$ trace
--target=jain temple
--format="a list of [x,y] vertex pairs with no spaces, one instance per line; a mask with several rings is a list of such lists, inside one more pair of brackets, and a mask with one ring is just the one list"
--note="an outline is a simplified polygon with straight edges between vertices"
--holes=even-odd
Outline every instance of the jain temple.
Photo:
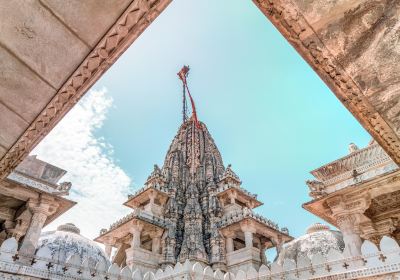
[[[98,279],[111,280],[156,279],[366,279],[400,279],[400,248],[398,243],[400,236],[400,170],[376,142],[372,141],[367,147],[361,149],[350,143],[348,155],[311,172],[315,179],[307,182],[312,200],[302,206],[328,223],[310,225],[305,235],[295,238],[291,236],[288,229],[256,213],[254,209],[263,204],[258,197],[245,189],[240,179],[230,165],[225,166],[220,153],[205,124],[198,121],[195,115],[184,121],[173,140],[161,168],[156,165],[142,188],[129,196],[124,206],[132,209],[131,213],[117,221],[107,229],[101,229],[99,236],[93,241],[82,236],[79,229],[72,223],[59,226],[56,231],[42,232],[42,228],[75,204],[67,199],[71,184],[59,181],[66,172],[33,156],[27,157],[0,185],[1,202],[0,215],[1,228],[0,237],[0,279],[17,280],[61,279],[70,280]],[[276,248],[277,257],[268,261],[265,251],[270,248]],[[99,244],[104,244],[105,251]]]
[[[289,229],[256,213],[264,199],[252,193],[230,165],[226,165],[205,124],[199,121],[186,81],[188,68],[183,68],[178,74],[183,83],[184,118],[160,168],[156,165],[141,189],[130,195],[121,207],[130,207],[130,214],[116,221],[106,229],[99,229],[99,235],[93,240],[86,238],[72,222],[62,225],[52,232],[42,229],[77,204],[68,198],[73,185],[63,180],[66,171],[29,154],[34,148],[96,82],[164,11],[173,0],[20,0],[0,2],[0,280],[288,280],[310,279],[333,280],[352,279],[379,280],[400,279],[400,17],[400,0],[253,0],[255,9],[270,22],[325,83],[336,97],[373,138],[368,146],[360,148],[351,142],[347,155],[311,171],[313,179],[306,182],[310,198],[302,207],[325,222],[310,225],[303,236],[292,236]],[[187,118],[185,104],[186,92],[192,106],[192,116]],[[266,250],[276,250],[276,258],[267,259]],[[278,106],[285,106],[277,94]]]

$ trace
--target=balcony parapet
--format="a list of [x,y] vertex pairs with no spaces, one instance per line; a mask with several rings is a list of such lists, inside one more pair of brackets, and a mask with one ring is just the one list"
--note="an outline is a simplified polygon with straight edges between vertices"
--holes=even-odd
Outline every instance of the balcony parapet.
[[[183,263],[177,263],[174,267],[168,266],[164,269],[159,269],[155,272],[151,271],[143,273],[137,266],[120,268],[117,264],[109,265],[102,261],[98,262],[94,267],[90,267],[87,259],[83,259],[78,255],[72,255],[64,262],[60,262],[56,255],[52,255],[51,250],[47,247],[40,248],[34,255],[25,255],[18,247],[17,241],[13,238],[5,240],[0,248],[0,279],[9,279],[11,274],[12,279],[21,280],[31,277],[47,280],[53,279],[74,280],[92,279],[94,274],[99,279],[122,279],[126,280],[143,279],[163,280],[172,279],[208,279],[212,280],[227,279],[245,280],[256,279],[264,280],[271,279],[290,279],[295,280],[314,279],[322,280],[335,279],[339,280],[350,279],[397,279],[400,275],[400,247],[394,239],[387,237],[382,237],[379,247],[368,241],[364,241],[361,249],[362,255],[350,258],[345,257],[340,251],[332,249],[325,255],[317,254],[310,258],[301,256],[295,261],[286,258],[282,264],[275,262],[269,265],[262,264],[259,269],[250,267],[247,271],[239,270],[235,273],[229,272],[223,273],[219,269],[215,270],[198,262],[194,263],[187,260]],[[30,261],[24,264],[20,262],[21,257]]]

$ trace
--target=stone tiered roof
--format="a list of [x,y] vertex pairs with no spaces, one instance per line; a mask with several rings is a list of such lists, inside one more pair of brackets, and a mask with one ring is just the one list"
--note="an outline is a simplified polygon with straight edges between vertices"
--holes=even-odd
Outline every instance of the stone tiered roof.
[[13,172],[8,175],[7,179],[22,185],[33,188],[39,191],[55,195],[61,196],[68,195],[70,189],[72,185],[70,182],[65,182],[59,183],[60,179],[66,174],[66,171],[60,168],[38,159],[35,155],[29,156],[25,159],[20,164]]
[[323,166],[310,172],[317,180],[310,180],[306,182],[310,189],[310,196],[315,198],[320,197],[344,188],[373,178],[377,176],[389,173],[398,170],[399,168],[380,146],[375,142],[371,142],[367,147],[360,149],[354,147],[355,145],[351,143],[350,154]]
[[231,168],[231,164],[228,164],[228,165],[224,172],[220,178],[220,182],[225,181],[233,181],[240,185],[242,183],[239,177]]
[[168,194],[167,189],[165,187],[161,186],[158,185],[154,186],[145,185],[145,186],[141,188],[132,194],[129,194],[128,197],[129,200],[140,195],[141,194],[150,189],[153,189],[159,191],[163,193]]
[[132,220],[136,219],[158,226],[164,228],[166,228],[168,224],[166,220],[160,217],[155,216],[148,213],[139,209],[136,209],[120,219],[109,226],[109,229],[103,229],[100,231],[100,235],[103,235],[112,231],[118,228],[124,224]]
[[233,188],[252,198],[257,200],[257,194],[254,194],[248,191],[242,187],[241,186],[233,185],[222,185],[217,188],[217,193],[221,193],[229,189]]
[[278,224],[266,218],[261,215],[254,213],[251,209],[247,208],[243,208],[245,209],[237,210],[223,217],[219,223],[219,227],[222,228],[226,227],[230,225],[241,221],[247,218],[250,218],[268,227],[273,229],[284,233],[288,235],[289,233],[287,229],[288,228],[279,228]]

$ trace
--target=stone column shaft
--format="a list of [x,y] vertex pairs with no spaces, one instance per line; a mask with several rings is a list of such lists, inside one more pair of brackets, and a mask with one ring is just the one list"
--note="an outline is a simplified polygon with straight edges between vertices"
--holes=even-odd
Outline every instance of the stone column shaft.
[[157,253],[158,255],[160,248],[161,238],[159,237],[154,237],[152,241],[152,251],[153,253]]
[[143,225],[139,224],[134,224],[131,229],[132,237],[131,247],[134,248],[140,248],[141,246],[141,232],[143,229]]
[[133,230],[132,233],[133,234],[131,246],[134,248],[139,248],[141,246],[140,231],[138,230]]
[[37,248],[39,238],[44,224],[47,218],[46,214],[42,212],[37,212],[33,214],[31,222],[24,239],[24,244],[26,241],[30,241],[35,248]]
[[108,244],[106,244],[105,247],[105,252],[108,258],[110,259],[111,257],[112,250],[112,246]]
[[227,253],[230,253],[234,251],[234,247],[233,238],[230,236],[226,238],[226,249]]
[[34,248],[37,248],[39,238],[43,227],[48,216],[55,212],[58,206],[58,205],[51,201],[45,200],[41,198],[39,202],[33,201],[28,201],[27,205],[32,215],[31,221],[29,226],[26,232],[21,248],[29,242],[33,245]]
[[343,239],[345,244],[344,254],[349,257],[357,256],[361,255],[361,248],[362,242],[361,238],[359,234],[358,226],[356,224],[356,216],[348,214],[344,215],[338,217],[337,220],[338,226],[341,231],[343,235]]
[[253,247],[253,232],[249,231],[244,231],[245,243],[246,248],[250,248]]
[[266,265],[267,263],[266,252],[267,248],[264,244],[260,244],[260,253],[261,263]]

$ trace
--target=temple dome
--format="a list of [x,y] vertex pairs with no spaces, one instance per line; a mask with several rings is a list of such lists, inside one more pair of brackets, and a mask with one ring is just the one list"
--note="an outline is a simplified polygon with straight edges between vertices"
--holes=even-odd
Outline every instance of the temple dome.
[[329,229],[329,226],[317,223],[310,226],[307,230],[306,234],[295,239],[290,242],[286,243],[283,247],[279,255],[277,260],[279,264],[283,264],[285,259],[290,259],[296,261],[298,257],[305,256],[311,259],[315,254],[319,253],[326,256],[330,249],[334,249],[338,250],[342,252],[344,249],[344,243],[342,233],[338,231]]
[[82,261],[88,258],[90,266],[95,266],[98,261],[103,260],[106,264],[110,264],[110,261],[104,252],[97,243],[79,234],[81,230],[71,223],[58,226],[57,230],[44,232],[40,236],[38,248],[48,247],[52,253],[53,257],[57,257],[60,262],[65,262],[71,255],[76,254],[80,256]]

